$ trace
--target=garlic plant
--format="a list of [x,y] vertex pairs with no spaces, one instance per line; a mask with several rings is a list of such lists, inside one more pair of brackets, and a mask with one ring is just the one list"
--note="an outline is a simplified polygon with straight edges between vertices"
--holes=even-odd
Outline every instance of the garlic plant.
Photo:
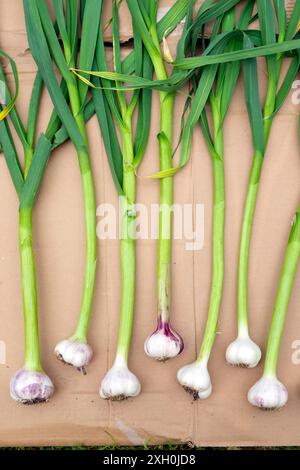
[[[114,72],[108,72],[102,34],[100,30],[94,67],[99,71],[73,70],[76,75],[93,88],[93,99],[113,178],[123,206],[121,252],[122,290],[122,299],[117,351],[113,367],[109,370],[101,383],[100,390],[100,396],[107,399],[118,400],[137,395],[140,390],[139,380],[128,370],[128,358],[130,347],[133,318],[135,291],[135,212],[136,172],[142,160],[146,147],[150,126],[151,94],[149,90],[153,85],[151,78],[153,71],[151,60],[143,43],[143,35],[133,16],[134,46],[134,51],[121,62],[118,23],[118,4],[113,1],[113,20]],[[157,24],[157,34],[158,40],[171,32],[184,17],[189,3],[187,0],[177,0],[167,13]],[[181,345],[181,338],[173,332],[168,324],[162,322],[158,327],[164,332],[164,336],[170,338],[172,345],[178,341]],[[143,11],[145,15],[151,15],[152,24],[156,26],[156,3],[147,1],[143,5]],[[137,129],[134,134],[132,122],[134,111],[138,107]],[[129,88],[134,90],[131,100],[127,103],[125,91]],[[115,125],[119,128],[121,142],[118,141]],[[93,84],[87,79],[85,75],[93,75]],[[121,85],[122,81],[132,83],[129,87]],[[170,349],[168,344],[166,352],[169,353]]]
[[[85,122],[84,109],[86,103],[88,86],[77,79],[69,69],[78,65],[83,68],[90,69],[93,63],[97,39],[97,32],[100,26],[100,18],[102,6],[102,0],[91,0],[80,3],[76,0],[68,0],[65,5],[63,0],[52,0],[56,22],[54,26],[45,0],[23,0],[27,30],[30,48],[57,112],[66,130],[76,149],[82,181],[85,216],[86,246],[86,256],[84,282],[80,313],[74,333],[64,342],[59,343],[55,349],[58,358],[84,372],[92,357],[91,347],[86,343],[92,308],[96,270],[96,214],[93,175],[90,160]],[[63,90],[59,85],[55,74],[54,63],[63,78]],[[79,24],[81,18],[81,40],[79,44]],[[62,49],[60,43],[60,38],[62,42]]]
[[[172,60],[164,40],[164,54],[160,48],[159,30],[156,26],[156,17],[158,5],[158,1],[152,1],[149,15],[145,12],[142,1],[136,0],[126,0],[134,22],[141,35],[142,39],[152,61],[156,77],[156,86],[160,93],[160,131],[158,135],[159,147],[160,171],[152,177],[160,178],[160,213],[159,228],[157,289],[158,295],[158,311],[157,326],[154,332],[146,339],[144,347],[146,354],[157,360],[164,361],[180,354],[183,349],[183,339],[170,325],[171,289],[171,251],[172,229],[173,177],[178,169],[173,165],[173,124],[174,92],[184,84],[190,77],[190,73],[174,70],[168,75],[164,61],[164,55],[167,60]],[[197,27],[219,16],[238,3],[238,0],[229,0],[223,6],[212,4],[211,0],[206,0],[201,6],[196,17]],[[177,47],[177,60],[183,59],[189,44],[192,26],[193,2],[186,6],[186,15],[185,26]],[[191,112],[183,132],[181,156],[181,161],[187,158],[191,143],[191,131],[194,126],[194,113]],[[200,115],[209,93],[209,89],[206,83],[206,89],[202,89],[202,95],[197,97],[197,111]],[[169,85],[169,90],[162,87],[164,83]]]
[[[224,270],[224,240],[225,206],[224,145],[224,139],[223,126],[237,82],[240,71],[240,62],[235,62],[228,64],[221,64],[216,74],[215,83],[210,92],[207,106],[211,110],[212,122],[210,126],[206,111],[204,109],[200,118],[204,136],[209,150],[212,162],[214,187],[213,218],[212,263],[213,267],[211,293],[207,321],[199,353],[196,361],[183,367],[178,371],[177,378],[184,389],[193,395],[194,399],[198,398],[203,399],[208,398],[212,392],[212,386],[207,366],[215,339],[218,326],[218,321],[222,297]],[[247,29],[252,13],[254,2],[247,2],[235,27],[236,8],[234,7],[216,20],[210,42],[213,43],[221,28],[221,34],[233,32],[236,28],[242,30]],[[228,43],[226,50],[233,51],[241,48],[241,39],[233,37]],[[199,84],[194,83],[195,93]]]
[[[281,74],[283,59],[282,54],[267,56],[268,82],[267,92],[262,112],[259,95],[256,63],[250,60],[245,61],[244,71],[246,98],[253,135],[254,153],[253,161],[248,183],[240,241],[240,249],[238,271],[238,310],[237,314],[238,328],[238,338],[230,344],[226,352],[226,359],[230,364],[243,367],[255,367],[261,359],[261,349],[250,339],[248,320],[248,278],[250,242],[256,202],[263,164],[273,120],[289,91],[292,83],[296,76],[299,64],[299,54],[295,56],[282,85],[278,92],[278,86]],[[262,45],[266,46],[277,43],[279,45],[292,40],[297,30],[297,26],[300,13],[300,2],[296,3],[290,19],[287,23],[284,0],[257,0],[258,14],[261,33]],[[253,42],[249,39],[244,39],[245,49],[253,49]],[[276,25],[273,8],[275,12],[278,26],[278,34],[276,37]]]
[[[108,88],[104,93],[100,90],[94,90],[93,95],[99,123],[106,146],[107,155],[111,164],[112,173],[121,201],[122,211],[120,249],[122,281],[122,294],[119,329],[117,348],[114,364],[101,381],[99,394],[102,399],[121,400],[138,395],[141,389],[140,383],[136,376],[128,369],[128,359],[130,347],[134,315],[136,263],[135,244],[135,224],[136,214],[135,210],[136,194],[136,171],[143,158],[149,134],[151,106],[151,92],[135,90],[131,98],[127,103],[125,91],[120,89],[115,91],[109,90],[111,83],[107,82]],[[147,76],[153,72],[147,55],[143,48],[138,32],[134,30],[135,62],[135,74]],[[121,72],[122,68],[120,46],[118,9],[117,2],[114,0],[112,25],[113,29],[113,46],[114,68],[115,72]],[[107,70],[103,37],[100,31],[96,56],[96,65],[101,70]],[[103,105],[107,115],[107,119],[112,123],[110,145],[107,133],[102,123]],[[136,133],[133,129],[133,117],[138,106],[138,120]],[[119,128],[120,134],[120,145],[116,134],[114,121]],[[115,89],[119,84],[116,80]],[[118,149],[116,154],[113,149]]]
[[253,405],[263,409],[278,409],[285,405],[288,399],[288,392],[286,388],[277,378],[277,370],[280,345],[284,327],[286,315],[300,257],[300,205],[292,222],[292,227],[286,251],[273,313],[272,321],[270,326],[264,368],[263,377],[248,391],[248,401]]
[[[173,181],[173,176],[161,179],[160,188],[160,202],[157,277],[158,313],[156,330],[146,339],[144,348],[147,355],[160,361],[165,361],[176,356],[182,352],[184,346],[182,338],[170,325],[171,289],[171,250],[172,226]],[[137,0],[127,0],[127,4],[132,15],[133,23],[141,36],[143,42],[152,62],[157,80],[162,81],[167,80],[168,76],[161,50],[156,21],[158,6],[158,0],[152,0],[147,11],[143,8],[144,2]],[[160,170],[168,170],[173,167],[172,157],[173,139],[173,114],[175,93],[171,92],[160,91],[160,130],[158,135]],[[186,14],[189,8],[186,7]]]
[[[54,392],[54,386],[51,380],[44,371],[41,361],[39,338],[37,297],[34,253],[32,241],[32,213],[37,195],[51,151],[59,146],[65,141],[66,137],[62,131],[60,121],[54,110],[52,114],[45,134],[41,134],[36,142],[36,130],[40,100],[43,86],[41,75],[37,73],[32,90],[26,127],[23,123],[16,107],[11,110],[10,117],[18,138],[22,145],[24,156],[24,166],[16,149],[17,145],[10,128],[10,124],[7,119],[0,123],[0,141],[7,165],[19,199],[19,243],[23,300],[25,339],[24,367],[17,372],[11,379],[10,386],[10,394],[13,399],[24,404],[34,404],[48,401]],[[4,72],[0,66],[0,80],[5,86],[5,93],[10,102],[16,101],[11,99]],[[15,64],[10,60],[16,81],[18,90],[17,72]]]
[[[23,300],[25,340],[25,352],[24,367],[17,372],[11,379],[10,386],[10,394],[13,399],[24,404],[33,404],[48,401],[54,390],[53,383],[43,370],[41,362],[39,340],[35,267],[32,243],[32,213],[35,200],[51,150],[51,142],[44,134],[40,135],[37,143],[34,142],[36,127],[36,119],[42,85],[41,77],[38,73],[31,94],[30,111],[26,129],[22,122],[16,107],[11,112],[11,120],[23,147],[25,158],[24,168],[22,166],[10,128],[9,122],[6,120],[0,123],[0,140],[7,165],[19,199],[19,243]],[[5,86],[6,96],[10,97],[10,93],[3,70],[0,66],[0,80]]]

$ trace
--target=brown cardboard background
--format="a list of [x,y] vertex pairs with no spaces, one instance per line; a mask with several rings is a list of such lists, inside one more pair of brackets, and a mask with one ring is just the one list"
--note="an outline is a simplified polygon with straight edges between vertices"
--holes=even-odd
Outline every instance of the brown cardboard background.
[[[84,255],[83,211],[80,178],[75,152],[70,143],[52,155],[34,212],[34,238],[38,283],[41,340],[44,367],[55,382],[56,394],[48,404],[32,407],[17,405],[9,398],[8,379],[22,364],[23,351],[22,312],[17,232],[18,212],[17,199],[4,160],[0,157],[0,212],[2,221],[0,235],[0,339],[7,344],[7,365],[0,365],[0,446],[19,445],[134,444],[190,441],[198,445],[300,445],[299,421],[300,417],[300,367],[291,363],[292,342],[300,337],[300,319],[298,315],[300,302],[299,271],[290,305],[280,358],[280,378],[288,387],[290,395],[288,405],[280,412],[264,413],[251,407],[246,400],[246,392],[261,374],[261,367],[248,371],[230,368],[224,361],[225,348],[235,335],[236,273],[240,224],[252,150],[251,136],[240,83],[225,124],[225,150],[227,201],[226,240],[226,272],[219,332],[209,366],[214,388],[213,395],[206,401],[194,403],[177,384],[176,371],[182,365],[194,359],[199,346],[208,307],[211,267],[211,215],[212,187],[210,159],[199,129],[195,129],[191,162],[175,179],[175,202],[180,203],[203,203],[205,208],[205,245],[201,251],[185,251],[184,241],[173,241],[173,291],[172,320],[175,328],[183,334],[186,345],[184,353],[178,358],[166,364],[155,363],[143,354],[143,340],[154,329],[156,305],[156,241],[137,241],[137,288],[136,311],[130,366],[142,382],[143,392],[136,399],[121,403],[103,402],[98,395],[99,381],[113,361],[120,292],[118,241],[98,241],[98,273],[90,340],[96,355],[85,378],[55,360],[52,351],[56,342],[71,333],[80,303]],[[290,96],[274,122],[262,178],[251,247],[250,286],[251,329],[253,338],[264,347],[291,219],[299,201],[300,164],[297,131],[297,116],[300,106],[293,105]],[[21,115],[25,117],[35,68],[27,48],[21,0],[1,0],[0,47],[15,58],[20,70],[21,92],[18,104]],[[95,118],[88,126],[96,185],[96,204],[117,202],[97,123]],[[158,98],[155,94],[150,143],[139,173],[138,201],[148,204],[158,201],[158,183],[142,177],[156,171],[158,163],[156,135],[158,130],[157,110]],[[51,108],[49,100],[45,96],[41,129],[44,129]],[[178,97],[175,110],[180,116],[184,98]],[[265,66],[261,61],[260,72],[263,92]],[[178,135],[179,119],[175,119],[175,134]]]

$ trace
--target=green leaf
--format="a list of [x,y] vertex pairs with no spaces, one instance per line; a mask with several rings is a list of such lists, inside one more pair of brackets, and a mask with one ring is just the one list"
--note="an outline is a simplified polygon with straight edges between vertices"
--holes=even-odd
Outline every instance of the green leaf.
[[296,0],[294,8],[291,17],[289,21],[288,26],[286,31],[285,40],[291,40],[294,36],[298,29],[299,22],[300,16],[300,4],[299,0]]
[[[109,106],[105,99],[105,96],[102,90],[93,90],[92,93],[96,113],[107,155],[112,175],[118,194],[123,194],[122,184],[123,186],[123,173],[122,154],[113,121],[111,117]],[[97,79],[93,80],[97,83]]]
[[280,41],[284,40],[286,28],[286,22],[287,20],[285,6],[285,0],[273,0],[274,7],[276,15],[278,25],[278,29]]
[[285,77],[279,90],[276,97],[275,108],[274,113],[273,111],[273,116],[277,114],[277,113],[284,103],[291,89],[291,87],[298,74],[299,69],[300,65],[300,50],[297,54],[293,59],[290,65]]
[[204,108],[213,85],[217,71],[219,65],[212,65],[204,68],[199,81],[198,87],[195,93],[190,110],[183,133],[182,139],[180,161],[178,166],[175,172],[184,166],[185,166],[189,159],[190,152],[191,146],[192,132],[198,121]]
[[[44,0],[32,0],[33,6],[31,10],[32,14],[32,18],[36,21],[41,24],[48,42],[47,49],[51,51],[53,58],[63,77],[67,83],[72,80],[72,76],[69,70],[69,65],[64,55],[62,50],[47,6]],[[42,38],[42,32],[40,28],[38,23],[35,28],[38,35],[34,38],[37,42],[39,37]],[[28,0],[23,0],[25,7],[25,13],[28,5]]]
[[32,207],[36,198],[48,160],[50,155],[51,149],[51,142],[42,133],[38,140],[31,164],[25,181],[21,192],[20,199],[20,207]]
[[[102,10],[103,0],[89,0],[85,5],[83,18],[81,38],[81,42],[79,62],[79,67],[86,70],[90,70],[92,67],[94,59],[98,36],[97,32],[100,28],[100,21]],[[88,89],[88,88],[84,83],[80,82],[79,85],[79,91],[81,103],[83,105],[85,101]]]
[[11,67],[13,73],[15,84],[15,95],[13,99],[11,96],[10,91],[7,84],[5,74],[0,63],[0,80],[3,82],[5,94],[5,98],[8,99],[8,103],[4,109],[0,113],[0,121],[6,118],[9,113],[16,131],[19,137],[24,148],[27,146],[26,132],[23,125],[15,106],[19,92],[19,80],[17,68],[16,63],[4,52],[0,50],[0,56],[6,59],[9,63]]
[[[270,0],[257,0],[258,14],[260,27],[262,38],[263,45],[268,45],[276,43],[276,39],[275,22],[273,11],[272,4]],[[269,81],[277,82],[278,73],[277,72],[276,55],[272,55],[267,57],[268,73],[268,77]]]
[[[36,0],[23,0],[27,30],[30,48],[50,95],[58,114],[77,150],[79,150],[85,147],[83,139],[81,135],[58,83],[53,67],[48,45],[44,34],[38,9]],[[39,0],[37,4],[41,5],[43,1]]]
[[[300,48],[300,39],[296,39],[298,40],[286,41],[282,43],[278,43],[256,47],[244,50],[225,53],[221,54],[203,55],[198,57],[186,58],[173,62],[173,66],[185,70],[189,70],[205,66],[211,64],[216,64],[229,62],[262,56],[266,56],[272,54],[278,54],[289,51],[292,51]],[[250,37],[250,35],[247,31],[247,36]]]
[[62,0],[52,0],[53,5],[60,36],[64,46],[65,56],[68,64],[70,60],[72,55],[71,48],[71,44],[67,29],[64,11],[64,5]]
[[210,130],[206,112],[205,108],[204,107],[202,114],[201,112],[200,121],[202,130],[208,149],[210,153],[213,157],[216,157],[216,153],[213,142]]
[[[144,156],[146,149],[149,137],[151,121],[152,97],[151,90],[143,89],[140,94],[139,101],[138,111],[137,126],[135,138],[134,149],[135,156],[134,161],[134,165],[136,169],[139,166]],[[143,53],[143,78],[151,78],[153,71],[153,67],[152,62],[146,50],[144,48]]]
[[[109,80],[101,80],[101,82],[97,81],[97,85],[99,86],[103,85],[105,96],[115,120],[116,120],[119,126],[122,126],[123,124],[122,116],[121,116],[119,104],[112,90],[110,90],[112,86]],[[99,28],[99,33],[96,50],[95,57],[96,64],[94,68],[98,67],[97,68],[106,72],[107,68],[106,57],[103,36],[102,32],[102,28]],[[94,81],[92,85],[96,86],[95,85]]]
[[[243,62],[244,84],[245,99],[247,106],[252,132],[254,148],[263,155],[265,146],[264,139],[264,132],[263,117],[259,93],[259,87],[257,65],[257,60],[252,58],[246,60]],[[245,49],[253,47],[253,45],[249,38],[245,34],[244,41],[244,45]]]
[[[112,26],[113,32],[113,51],[114,69],[116,73],[121,73],[121,57],[120,42],[119,27],[119,23],[118,8],[115,0],[113,2],[113,18],[112,22],[113,28]],[[120,88],[117,92],[118,98],[122,115],[124,116],[127,112],[127,108],[125,96],[122,90]],[[119,83],[116,81],[116,87],[119,88]],[[132,109],[135,104],[133,100],[132,105]]]
[[[50,139],[52,143],[52,150],[56,149],[58,147],[64,143],[68,140],[69,140],[69,136],[64,126],[60,127],[59,126],[54,134],[54,137]],[[84,118],[85,122],[87,122],[93,117],[95,113],[95,109],[94,104],[92,99],[89,100],[84,108]],[[49,138],[47,134],[45,135]],[[59,122],[60,124],[60,119]]]
[[255,0],[247,0],[239,17],[237,23],[237,29],[243,30],[247,29],[249,24],[250,24],[253,11],[255,3]]
[[258,14],[259,19],[260,23],[260,28],[264,45],[271,44],[275,44],[276,40],[275,24],[273,11],[272,4],[270,0],[257,0]]
[[163,18],[161,18],[157,24],[157,31],[159,40],[161,41],[163,37],[167,34],[169,34],[177,27],[181,20],[185,17],[189,7],[191,7],[195,4],[197,0],[177,0],[171,8],[166,13]]
[[16,149],[14,145],[8,125],[6,121],[0,121],[0,141],[6,162],[8,168],[14,185],[17,193],[19,197],[20,197],[24,181],[22,171],[18,157]]
[[[56,108],[54,108],[51,114],[45,134],[47,138],[51,141],[53,140],[56,133],[60,128],[61,126],[61,121],[55,109]],[[62,92],[65,99],[68,97],[68,92],[67,88],[66,83],[63,79],[60,84],[60,88]]]
[[153,57],[157,56],[161,57],[161,51],[157,47],[153,40],[148,28],[145,22],[145,20],[141,11],[141,3],[137,0],[127,0],[127,4],[129,9],[131,13],[132,19],[148,51],[149,55]]
[[75,64],[78,48],[78,26],[79,4],[79,0],[68,0],[66,3],[66,25],[67,31],[69,38],[71,50],[71,63]]
[[221,2],[213,3],[212,5],[210,1],[205,2],[199,10],[196,16],[193,28],[192,51],[195,51],[199,35],[203,26],[207,23],[214,20],[225,13],[239,3],[239,0],[222,0]]
[[233,30],[234,28],[236,12],[235,7],[233,7],[225,13],[223,17],[221,17],[222,19],[222,31],[225,32],[229,32]]
[[[159,41],[163,40],[163,37],[168,35],[176,28],[179,23],[186,15],[187,8],[191,3],[194,4],[198,0],[176,0],[174,3],[164,16],[158,21],[157,26],[157,32]],[[122,70],[124,74],[131,74],[134,70],[134,65],[135,59],[134,57],[135,53],[133,50],[123,61],[122,66]]]
[[41,95],[43,88],[43,80],[39,72],[37,72],[33,86],[30,101],[29,107],[29,111],[27,123],[27,139],[28,145],[32,148],[34,144],[34,140],[36,132],[36,128],[38,115],[39,107],[41,99]]

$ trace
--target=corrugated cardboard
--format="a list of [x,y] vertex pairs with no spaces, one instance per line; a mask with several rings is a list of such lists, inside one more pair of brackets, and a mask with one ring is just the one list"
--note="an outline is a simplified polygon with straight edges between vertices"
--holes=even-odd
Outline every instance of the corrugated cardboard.
[[[76,155],[70,142],[52,155],[34,212],[34,241],[37,269],[41,342],[44,367],[55,382],[56,394],[48,404],[31,407],[19,406],[10,399],[8,386],[11,375],[23,364],[23,331],[18,244],[18,202],[4,160],[0,158],[0,212],[2,221],[0,235],[0,340],[6,343],[6,365],[0,365],[0,446],[103,444],[151,444],[189,441],[197,445],[228,446],[251,445],[300,445],[300,366],[292,363],[292,343],[300,338],[300,278],[298,273],[290,305],[280,358],[279,375],[291,393],[288,404],[281,412],[265,413],[250,406],[246,399],[247,390],[261,376],[262,366],[252,370],[234,369],[225,364],[224,355],[226,347],[235,336],[236,296],[236,274],[241,217],[252,154],[251,135],[240,82],[225,124],[225,155],[227,206],[226,219],[226,271],[223,302],[218,335],[209,366],[213,384],[213,395],[207,401],[195,402],[178,386],[176,372],[180,366],[194,359],[199,346],[208,308],[211,272],[211,235],[212,179],[210,158],[199,128],[194,131],[191,161],[175,179],[175,201],[180,204],[189,203],[203,204],[205,209],[205,246],[199,251],[185,251],[185,241],[174,240],[173,247],[172,321],[176,329],[184,336],[186,347],[182,355],[169,363],[155,363],[143,353],[143,341],[156,325],[156,241],[137,241],[137,285],[136,312],[130,366],[141,380],[143,391],[136,399],[118,403],[103,402],[98,395],[99,382],[112,362],[115,350],[120,296],[119,251],[118,241],[98,241],[98,271],[90,340],[96,355],[85,377],[58,362],[52,353],[56,342],[71,334],[79,310],[84,262],[84,234],[81,184]],[[292,104],[292,93],[274,122],[263,172],[252,238],[249,287],[252,337],[264,348],[275,295],[292,216],[300,199],[299,183],[300,167],[297,127],[299,106]],[[20,72],[21,92],[18,104],[22,117],[26,116],[30,91],[34,77],[35,66],[28,50],[21,0],[2,0],[0,20],[0,47],[17,60]],[[97,122],[94,118],[88,125],[92,160],[96,183],[96,202],[118,204]],[[138,201],[148,205],[159,200],[159,182],[143,178],[158,169],[157,132],[158,97],[155,93],[150,140],[146,156],[139,173]],[[184,97],[178,96],[176,103],[175,135],[178,135]],[[51,108],[49,98],[44,96],[41,126],[44,130]],[[260,60],[260,74],[263,96],[266,73],[264,62]],[[122,29],[124,40],[130,37],[128,18]]]

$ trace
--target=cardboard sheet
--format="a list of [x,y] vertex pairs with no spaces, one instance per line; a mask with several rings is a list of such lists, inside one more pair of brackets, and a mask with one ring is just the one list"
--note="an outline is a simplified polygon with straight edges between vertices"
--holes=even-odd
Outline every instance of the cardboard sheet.
[[[211,236],[212,178],[210,158],[199,128],[194,131],[191,161],[175,179],[175,201],[179,204],[202,204],[204,208],[204,246],[198,251],[186,251],[186,240],[173,240],[172,324],[184,337],[186,348],[181,356],[166,364],[156,363],[143,354],[143,341],[154,328],[156,320],[156,240],[141,240],[137,242],[137,283],[136,310],[130,366],[142,382],[142,394],[135,399],[116,404],[100,400],[98,393],[99,382],[112,363],[115,351],[120,297],[119,245],[117,240],[98,240],[98,270],[93,316],[89,339],[96,355],[85,377],[58,362],[53,355],[54,344],[71,334],[80,305],[84,259],[84,234],[81,184],[76,155],[70,142],[52,155],[34,212],[34,244],[36,256],[41,343],[44,368],[55,382],[56,394],[48,404],[31,407],[18,405],[9,398],[9,378],[23,363],[23,330],[18,243],[18,202],[3,156],[0,160],[0,212],[2,221],[0,235],[0,345],[6,349],[6,360],[0,366],[0,446],[128,444],[136,445],[178,442],[189,442],[203,446],[300,445],[300,367],[292,359],[294,342],[300,339],[300,271],[297,276],[289,309],[280,358],[279,376],[289,389],[288,405],[280,412],[266,413],[249,406],[246,397],[248,389],[261,375],[262,365],[253,370],[234,369],[225,364],[224,356],[226,347],[235,336],[236,294],[236,274],[240,228],[247,180],[252,156],[251,135],[240,82],[225,124],[226,208],[226,270],[223,301],[218,334],[209,365],[213,386],[213,394],[208,400],[194,403],[176,382],[176,373],[179,367],[193,360],[200,344],[208,308],[211,271]],[[300,199],[300,165],[297,126],[298,105],[292,102],[293,90],[274,122],[262,177],[252,237],[249,286],[251,335],[264,348],[291,220]],[[18,105],[22,118],[26,116],[35,67],[28,50],[21,0],[1,0],[0,47],[16,60],[20,71],[21,91]],[[92,160],[96,184],[96,204],[118,204],[97,122],[94,118],[88,125]],[[138,187],[138,201],[148,205],[159,200],[159,182],[143,178],[158,169],[158,154],[156,136],[158,129],[158,97],[154,94],[151,136],[146,155],[139,172]],[[176,103],[175,135],[178,135],[184,97],[178,96]],[[50,99],[45,95],[40,129],[44,129],[51,110]],[[260,60],[260,73],[263,97],[266,72],[264,62]]]

